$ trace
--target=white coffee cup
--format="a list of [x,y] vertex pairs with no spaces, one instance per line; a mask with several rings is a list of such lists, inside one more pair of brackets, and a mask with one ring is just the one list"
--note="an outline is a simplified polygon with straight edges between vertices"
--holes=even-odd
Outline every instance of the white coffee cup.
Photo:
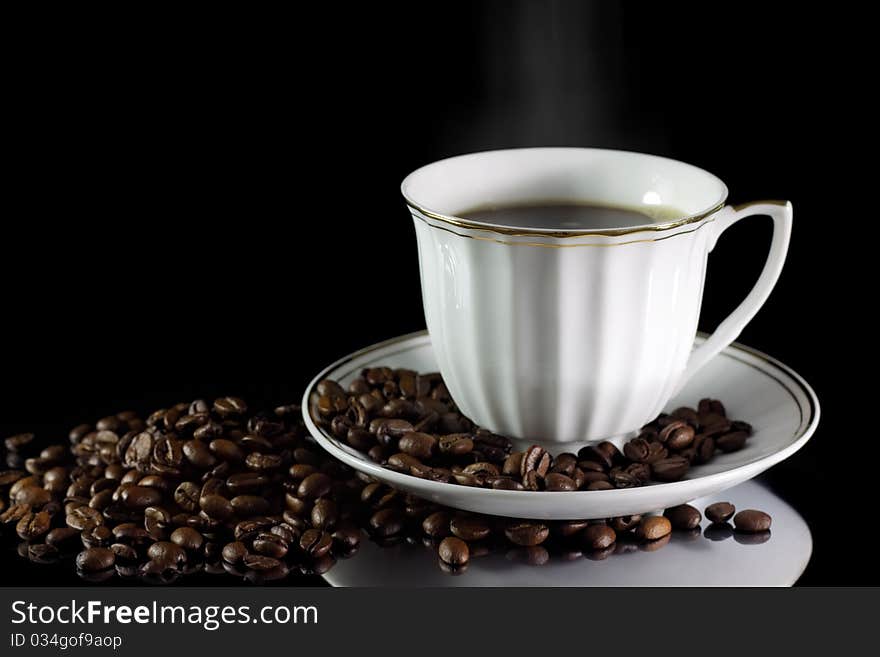
[[[765,301],[778,278],[788,249],[792,218],[791,203],[768,201],[726,207],[727,188],[719,178],[697,167],[666,158],[623,151],[574,148],[530,148],[473,153],[432,163],[413,172],[401,184],[416,227],[425,317],[441,372],[458,408],[479,425],[508,436],[545,442],[585,442],[624,436],[654,418],[689,377],[735,339]],[[694,349],[708,255],[723,230],[750,215],[769,215],[774,227],[769,255],[760,277],[748,296],[702,345]],[[479,206],[529,203],[551,199],[633,208],[662,205],[682,211],[681,219],[626,228],[585,230],[549,230],[488,224],[458,217]]]

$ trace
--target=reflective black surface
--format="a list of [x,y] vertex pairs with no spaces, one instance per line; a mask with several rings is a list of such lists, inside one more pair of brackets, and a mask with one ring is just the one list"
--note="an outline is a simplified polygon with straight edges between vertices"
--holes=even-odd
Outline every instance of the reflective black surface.
[[[860,162],[866,146],[864,49],[872,42],[858,37],[860,17],[816,8],[741,3],[733,6],[557,2],[488,2],[451,6],[447,3],[302,9],[292,18],[190,28],[185,20],[117,32],[57,25],[22,26],[8,83],[10,203],[0,244],[0,275],[3,279],[0,435],[33,429],[46,439],[63,439],[70,426],[130,407],[144,411],[181,400],[232,393],[269,404],[295,401],[312,374],[342,355],[382,339],[424,327],[414,235],[397,187],[405,174],[428,161],[468,151],[527,145],[603,146],[659,153],[703,166],[727,181],[733,202],[787,197],[796,208],[789,261],[775,292],[740,339],[792,365],[815,387],[823,407],[822,425],[807,448],[769,473],[769,482],[804,515],[814,534],[815,552],[801,584],[878,584],[871,557],[846,545],[852,514],[870,505],[873,447],[848,466],[843,461],[868,444],[871,404],[863,400],[870,376],[871,330],[864,321],[872,278],[858,271],[871,261],[873,198]],[[726,232],[711,257],[700,326],[711,331],[744,296],[763,266],[770,222],[755,219]],[[64,584],[79,581],[67,571],[4,561],[2,583]]]

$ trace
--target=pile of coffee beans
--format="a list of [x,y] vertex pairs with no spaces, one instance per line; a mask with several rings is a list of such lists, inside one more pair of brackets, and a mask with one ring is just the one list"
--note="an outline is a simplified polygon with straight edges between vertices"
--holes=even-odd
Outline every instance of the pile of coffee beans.
[[725,408],[719,400],[702,399],[696,408],[681,407],[669,414],[663,414],[641,429],[639,435],[625,444],[622,452],[610,441],[554,456],[536,444],[523,451],[514,451],[511,439],[477,427],[458,411],[439,373],[419,374],[411,370],[377,367],[366,369],[345,388],[331,379],[319,382],[308,403],[312,419],[346,444],[367,454],[369,458],[391,470],[439,482],[506,490],[535,491],[587,491],[638,487],[651,481],[670,482],[683,478],[693,464],[705,464],[719,452],[732,452],[743,448],[753,429],[747,422],[728,419]]
[[[452,510],[402,492],[348,468],[316,446],[305,429],[298,405],[281,406],[270,412],[252,412],[241,398],[225,397],[213,401],[197,400],[157,411],[144,418],[129,410],[71,430],[68,444],[54,444],[41,449],[33,434],[15,435],[4,440],[8,469],[0,472],[0,534],[19,539],[18,553],[36,564],[71,560],[81,577],[94,582],[117,576],[167,584],[190,572],[227,573],[258,583],[283,579],[296,572],[320,574],[356,552],[365,535],[383,547],[405,542],[425,545],[437,554],[441,569],[460,574],[472,558],[500,550],[515,561],[538,565],[552,558],[601,558],[635,549],[656,550],[668,542],[672,529],[699,533],[700,513],[691,507],[668,509],[664,515],[548,522],[483,516]],[[362,437],[369,450],[397,448],[385,462],[400,469],[408,456],[423,464],[441,458],[469,458],[476,468],[450,466],[450,476],[465,474],[485,486],[493,476],[537,484],[537,490],[561,490],[552,474],[575,480],[578,471],[606,475],[593,480],[617,484],[626,456],[602,450],[554,458],[537,447],[516,456],[507,440],[476,429],[454,409],[438,377],[399,374],[383,383],[397,401],[425,398],[437,401],[419,429],[441,429],[438,435],[412,429],[394,435],[395,418],[367,418]],[[770,517],[757,510],[735,511],[731,504],[717,503],[705,510],[712,522],[705,535],[713,540],[734,536],[757,543],[769,536]],[[324,383],[321,405],[340,409],[350,401],[335,394],[334,386]],[[717,401],[712,409],[697,409],[695,424],[702,429],[707,415],[723,416]],[[337,427],[350,418],[348,405],[328,422]],[[676,423],[674,415],[656,422],[657,435]],[[510,458],[519,459],[518,476],[503,474]],[[650,441],[667,445],[677,429]],[[365,373],[363,381],[375,391],[376,377]],[[430,449],[421,444],[420,433],[436,441]],[[345,434],[357,436],[362,427],[352,424]],[[498,474],[488,474],[483,468],[498,464]],[[434,452],[441,441],[447,450]],[[726,522],[733,517],[736,531]]]
[[363,485],[349,469],[316,447],[305,430],[298,405],[282,406],[269,413],[251,413],[243,399],[226,397],[212,401],[198,400],[158,410],[144,419],[130,411],[100,419],[95,425],[79,425],[70,432],[69,445],[53,444],[34,455],[27,455],[35,437],[26,433],[6,439],[7,463],[14,468],[0,473],[0,527],[5,534],[15,533],[22,541],[19,552],[36,562],[50,562],[75,553],[76,568],[87,578],[100,579],[116,574],[168,581],[195,568],[244,575],[263,581],[285,577],[294,566],[306,572],[323,572],[337,558],[356,550],[363,532],[350,521],[352,504],[358,500]]

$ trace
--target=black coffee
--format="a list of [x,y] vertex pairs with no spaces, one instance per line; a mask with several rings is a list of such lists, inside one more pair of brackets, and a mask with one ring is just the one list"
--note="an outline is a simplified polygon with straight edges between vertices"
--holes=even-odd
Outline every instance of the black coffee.
[[627,228],[671,221],[683,217],[686,213],[667,206],[653,205],[634,208],[606,206],[584,202],[560,201],[558,202],[539,202],[511,205],[497,205],[485,206],[458,213],[460,217],[473,221],[516,228],[537,228],[551,230],[582,230]]

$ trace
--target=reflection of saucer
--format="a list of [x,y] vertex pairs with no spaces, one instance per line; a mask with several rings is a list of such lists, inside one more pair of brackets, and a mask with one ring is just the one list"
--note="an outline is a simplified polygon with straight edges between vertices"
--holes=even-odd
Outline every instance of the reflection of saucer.
[[695,536],[674,533],[669,543],[656,552],[635,551],[625,554],[613,554],[601,562],[581,558],[571,562],[553,559],[541,566],[530,566],[512,562],[500,553],[473,559],[466,571],[457,576],[448,575],[438,568],[436,552],[422,546],[402,545],[384,549],[369,541],[364,541],[356,555],[349,560],[341,560],[323,577],[333,586],[475,586],[535,586],[550,587],[575,586],[790,586],[804,572],[813,548],[811,534],[803,518],[776,495],[757,482],[746,482],[724,493],[723,497],[702,498],[694,503],[702,511],[709,503],[722,499],[730,501],[739,509],[756,508],[770,513],[773,519],[772,535],[767,541],[758,545],[747,544],[744,536],[727,534],[725,540],[710,540],[705,534],[710,525],[704,518],[702,525],[705,535]]
[[[684,405],[695,405],[702,396],[722,399],[731,417],[748,421],[756,430],[745,448],[737,452],[717,455],[710,463],[692,468],[684,480],[629,489],[567,492],[534,492],[485,489],[431,481],[396,472],[382,467],[317,427],[308,415],[308,399],[317,382],[325,378],[336,379],[346,386],[364,367],[383,365],[427,372],[439,369],[426,331],[383,342],[354,353],[329,366],[317,376],[307,389],[303,400],[303,415],[309,430],[323,448],[352,467],[398,488],[446,506],[489,514],[528,518],[558,519],[611,517],[662,509],[719,492],[748,480],[791,455],[805,444],[817,426],[820,412],[815,394],[802,378],[786,366],[760,353],[736,344],[727,348],[703,368],[669,404],[669,409]],[[573,445],[558,446],[555,451],[571,450]]]

